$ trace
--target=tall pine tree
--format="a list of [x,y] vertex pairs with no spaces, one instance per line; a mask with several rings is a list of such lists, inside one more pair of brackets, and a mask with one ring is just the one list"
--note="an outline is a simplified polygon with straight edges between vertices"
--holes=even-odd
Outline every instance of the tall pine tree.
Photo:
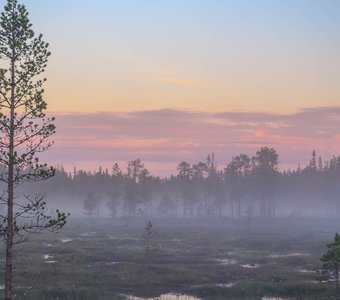
[[0,17],[0,159],[1,181],[6,185],[6,193],[1,199],[1,204],[7,207],[1,217],[0,232],[6,243],[5,286],[5,300],[12,299],[13,244],[26,233],[45,229],[59,229],[66,223],[67,215],[58,211],[55,219],[46,214],[46,208],[43,195],[38,193],[29,195],[19,193],[18,187],[24,183],[44,180],[54,175],[55,169],[39,162],[38,154],[48,149],[53,144],[49,140],[50,136],[55,133],[54,118],[47,118],[44,112],[47,106],[43,98],[43,85],[46,80],[41,76],[45,69],[50,52],[48,50],[48,44],[44,42],[41,35],[35,36],[25,6],[18,4],[18,0],[8,0]]

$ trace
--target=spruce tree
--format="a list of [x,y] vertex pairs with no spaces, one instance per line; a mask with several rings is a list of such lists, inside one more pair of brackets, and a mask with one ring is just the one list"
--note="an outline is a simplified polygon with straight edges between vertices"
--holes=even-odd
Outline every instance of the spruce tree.
[[339,278],[340,258],[340,237],[338,233],[336,233],[334,237],[334,239],[332,243],[327,244],[327,248],[328,248],[327,252],[321,257],[321,261],[323,262],[324,268],[329,269],[333,271],[335,275],[336,285],[336,289],[338,292],[339,286]]

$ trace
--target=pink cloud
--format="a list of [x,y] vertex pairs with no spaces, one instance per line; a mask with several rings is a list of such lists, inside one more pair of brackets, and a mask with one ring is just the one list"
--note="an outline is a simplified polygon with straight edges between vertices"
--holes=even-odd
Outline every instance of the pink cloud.
[[[72,164],[79,165],[98,165],[104,162],[108,164],[118,161],[126,161],[138,158],[148,162],[155,168],[152,172],[157,174],[162,168],[162,175],[165,171],[160,165],[174,166],[179,162],[183,160],[195,162],[204,160],[209,153],[215,152],[219,165],[223,166],[230,160],[232,156],[241,153],[254,154],[257,149],[263,146],[268,146],[276,148],[279,154],[282,165],[296,165],[300,162],[307,164],[313,148],[328,159],[333,154],[338,155],[340,147],[340,107],[322,107],[305,109],[293,114],[274,114],[251,112],[231,112],[209,113],[167,109],[154,111],[144,111],[124,113],[92,113],[56,114],[57,133],[54,138],[56,144],[42,157],[50,162],[68,165]],[[175,168],[168,170],[168,174],[177,172]]]

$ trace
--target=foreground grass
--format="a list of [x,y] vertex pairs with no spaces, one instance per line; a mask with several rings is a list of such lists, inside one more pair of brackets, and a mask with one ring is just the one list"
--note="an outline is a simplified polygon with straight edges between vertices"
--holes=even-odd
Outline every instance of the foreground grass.
[[158,233],[154,243],[151,261],[147,263],[142,233],[146,220],[140,219],[131,220],[89,219],[73,219],[59,235],[51,234],[31,236],[27,242],[16,246],[15,265],[14,299],[124,299],[123,294],[152,297],[169,292],[179,292],[196,296],[205,299],[260,299],[265,296],[278,297],[293,299],[336,299],[334,292],[334,283],[320,282],[326,278],[316,271],[322,268],[319,258],[325,250],[325,244],[329,242],[340,225],[337,220],[309,220],[281,219],[264,221],[256,220],[249,227],[244,220],[199,221],[167,220],[155,219],[153,223]]

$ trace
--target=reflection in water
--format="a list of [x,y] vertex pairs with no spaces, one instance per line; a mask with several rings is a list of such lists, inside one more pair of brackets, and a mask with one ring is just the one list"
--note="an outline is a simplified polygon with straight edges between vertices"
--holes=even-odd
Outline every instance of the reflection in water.
[[130,300],[200,300],[202,299],[198,298],[188,295],[176,294],[168,293],[170,294],[165,294],[158,297],[152,298],[141,298],[132,296],[128,296],[127,299]]

